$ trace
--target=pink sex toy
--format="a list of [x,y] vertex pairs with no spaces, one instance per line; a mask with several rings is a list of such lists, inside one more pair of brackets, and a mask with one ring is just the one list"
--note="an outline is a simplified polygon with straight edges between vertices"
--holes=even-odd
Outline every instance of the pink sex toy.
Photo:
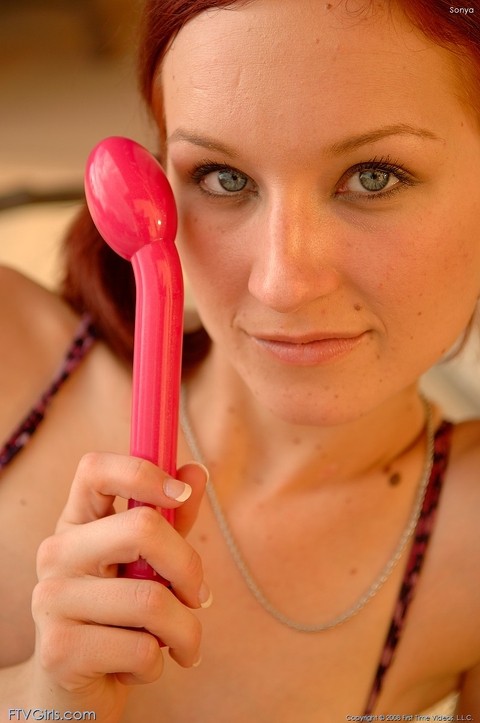
[[[136,285],[136,304],[130,451],[132,455],[151,461],[173,477],[176,473],[176,460],[183,321],[183,280],[179,258],[174,243],[177,226],[176,206],[171,188],[159,163],[145,148],[130,139],[112,136],[99,143],[88,157],[85,179],[86,198],[91,215],[100,234],[115,252],[132,263]],[[123,576],[165,582],[142,558],[124,566]],[[173,510],[162,510],[164,517],[173,524]],[[143,504],[129,500],[129,508]]]

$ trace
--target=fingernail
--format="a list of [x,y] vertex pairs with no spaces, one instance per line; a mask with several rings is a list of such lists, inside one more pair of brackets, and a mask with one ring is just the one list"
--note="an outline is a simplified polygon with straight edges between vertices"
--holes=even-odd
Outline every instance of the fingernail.
[[209,588],[205,582],[202,582],[198,597],[201,608],[205,609],[210,607],[213,601],[213,596]]
[[208,482],[210,474],[209,475],[209,471],[206,466],[199,462],[195,462],[194,464],[198,467],[202,469],[205,475],[207,482]]
[[189,498],[192,492],[192,488],[188,484],[173,478],[165,478],[163,485],[163,489],[166,496],[178,502],[184,502]]
[[207,483],[209,479],[209,472],[207,468],[201,463],[196,461],[192,461],[182,466],[182,470],[186,470],[189,467],[191,472],[193,470],[200,471],[204,476]]

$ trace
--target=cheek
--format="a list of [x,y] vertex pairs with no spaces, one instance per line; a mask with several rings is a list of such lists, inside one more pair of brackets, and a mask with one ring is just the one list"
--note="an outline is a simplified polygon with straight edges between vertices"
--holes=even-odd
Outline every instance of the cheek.
[[212,220],[213,213],[185,210],[180,202],[178,206],[179,216],[179,226],[177,243],[187,279],[202,319],[213,319],[227,313],[233,313],[233,308],[238,306],[241,297],[247,287],[248,277],[248,267],[243,257],[241,240],[230,232],[218,219]]
[[446,217],[428,218],[424,216],[421,221],[413,219],[406,233],[405,228],[390,229],[384,236],[384,259],[378,266],[378,278],[374,288],[374,304],[386,326],[389,338],[397,350],[414,341],[429,347],[433,356],[440,356],[447,351],[466,327],[473,313],[480,289],[480,246],[479,239],[472,238],[471,231],[464,222],[452,223]]

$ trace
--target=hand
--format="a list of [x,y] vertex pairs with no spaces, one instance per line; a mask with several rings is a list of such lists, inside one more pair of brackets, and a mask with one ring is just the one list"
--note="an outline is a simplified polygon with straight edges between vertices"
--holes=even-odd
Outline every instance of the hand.
[[[201,631],[198,619],[190,610],[208,605],[211,599],[205,582],[200,557],[183,538],[195,520],[207,478],[206,469],[194,463],[180,468],[177,481],[173,481],[151,463],[131,457],[108,454],[89,454],[82,459],[73,482],[69,498],[58,524],[56,534],[43,542],[39,550],[37,563],[39,582],[34,591],[32,609],[37,628],[35,675],[37,689],[55,691],[47,701],[50,708],[75,700],[102,713],[102,720],[117,720],[125,701],[126,685],[152,682],[162,674],[163,658],[158,639],[164,642],[174,660],[185,668],[194,665],[199,658]],[[134,561],[143,557],[160,575],[171,582],[171,590],[158,582],[117,578],[118,564]],[[161,507],[177,509],[175,529],[154,509],[142,507],[114,514],[114,501],[117,496],[134,499]],[[192,489],[186,502],[173,499],[171,495],[184,499]]]

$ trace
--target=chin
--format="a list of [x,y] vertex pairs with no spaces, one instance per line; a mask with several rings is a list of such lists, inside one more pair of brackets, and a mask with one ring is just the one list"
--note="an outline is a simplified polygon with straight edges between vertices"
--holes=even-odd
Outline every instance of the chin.
[[299,426],[310,426],[329,427],[349,423],[365,415],[382,401],[378,399],[374,399],[363,390],[362,395],[345,389],[324,389],[320,385],[298,388],[291,386],[268,384],[249,385],[250,390],[258,405],[265,409],[273,416],[288,424]]
[[418,398],[418,376],[414,374],[405,375],[385,374],[380,381],[373,373],[335,374],[330,375],[318,374],[313,370],[306,374],[283,375],[274,373],[259,375],[251,374],[251,370],[242,377],[259,408],[267,411],[274,417],[288,424],[299,426],[333,427],[355,422],[370,415],[384,405],[392,405],[392,410],[402,408],[404,404]]

